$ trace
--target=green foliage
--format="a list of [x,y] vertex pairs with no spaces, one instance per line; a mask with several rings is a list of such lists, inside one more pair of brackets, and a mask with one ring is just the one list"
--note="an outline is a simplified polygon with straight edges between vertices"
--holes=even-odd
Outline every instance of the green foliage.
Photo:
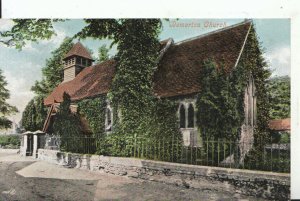
[[26,42],[29,41],[37,42],[39,38],[40,39],[50,39],[55,33],[52,24],[53,21],[57,21],[58,20],[40,19],[14,19],[13,22],[15,23],[12,29],[9,31],[0,32],[0,42],[8,46],[14,46],[18,49],[21,50],[23,46],[25,46]]
[[47,113],[47,109],[44,104],[44,99],[41,97],[36,97],[35,100],[35,107],[36,115],[35,119],[36,127],[37,129],[42,130],[46,117]]
[[109,49],[104,45],[102,45],[98,50],[98,56],[99,58],[97,62],[100,63],[109,59],[109,53],[108,55]]
[[61,148],[64,149],[68,148],[67,149],[66,151],[71,151],[77,150],[77,145],[76,143],[78,139],[75,138],[82,137],[83,137],[82,132],[81,123],[78,115],[74,113],[72,113],[70,109],[71,101],[70,97],[67,93],[63,93],[63,101],[60,105],[59,110],[56,116],[53,126],[53,131],[55,135],[59,135],[61,138]]
[[107,137],[108,144],[111,144],[111,152],[126,155],[129,151],[125,146],[136,137],[141,137],[145,136],[156,138],[155,133],[151,137],[150,133],[154,133],[152,129],[155,107],[155,99],[152,93],[152,79],[156,64],[156,60],[158,55],[159,45],[158,36],[161,26],[161,21],[156,19],[123,19],[117,20],[113,19],[93,20],[86,20],[87,25],[77,36],[84,38],[89,37],[98,38],[108,38],[113,40],[113,44],[118,44],[118,52],[116,56],[117,68],[113,83],[112,91],[109,94],[109,98],[113,104],[113,110],[121,113],[121,120],[115,114],[113,134]]
[[[255,164],[257,168],[265,166],[263,163],[258,164],[254,163],[258,161],[261,162],[263,161],[264,146],[270,142],[270,133],[268,129],[268,122],[270,118],[269,113],[270,109],[269,96],[267,84],[271,73],[265,60],[263,56],[262,48],[257,39],[257,35],[254,28],[252,27],[249,33],[248,39],[245,45],[243,54],[242,54],[239,65],[244,68],[253,75],[253,77],[256,89],[257,105],[257,116],[256,127],[254,130],[254,145],[252,149],[248,154],[245,159],[245,165],[250,167]],[[243,74],[242,78],[246,80],[248,74]]]
[[271,78],[268,84],[268,89],[270,96],[269,103],[270,101],[270,118],[273,119],[280,119],[289,118],[290,116],[290,79],[287,75],[282,77]]
[[[164,159],[169,159],[173,157],[173,159],[178,159],[181,153],[182,139],[182,135],[178,128],[178,119],[176,115],[178,107],[178,105],[176,101],[165,99],[157,99],[150,112],[147,116],[141,116],[141,119],[135,119],[139,122],[137,128],[130,128],[130,134],[124,132],[124,124],[116,123],[113,130],[113,134],[108,135],[102,143],[99,153],[107,155],[120,156],[139,156],[137,148],[144,147],[144,152],[147,146],[148,153],[143,153],[143,157],[149,159],[161,160]],[[157,155],[158,152],[165,154],[162,155]],[[121,123],[124,120],[122,114]],[[136,132],[133,135],[132,132]]]
[[50,58],[46,60],[46,66],[42,68],[42,75],[43,77],[41,81],[36,81],[34,85],[35,86],[32,86],[31,90],[35,92],[37,95],[45,98],[46,97],[52,92],[54,88],[60,84],[63,80],[63,71],[64,65],[63,67],[62,61],[67,52],[71,49],[74,44],[73,43],[71,38],[65,38],[61,45],[55,50],[51,52],[51,56]]
[[104,137],[105,125],[105,120],[106,100],[106,96],[102,96],[92,99],[86,99],[79,102],[78,103],[79,114],[83,116],[88,120],[89,124],[90,127],[95,137],[100,138]]
[[34,99],[32,99],[27,105],[25,108],[24,112],[23,110],[22,118],[21,123],[22,121],[22,126],[25,130],[30,131],[34,131],[36,130],[35,117],[36,112],[35,107]]
[[29,102],[24,111],[22,115],[22,126],[27,130],[35,131],[36,130],[42,130],[43,126],[47,113],[47,109],[43,103],[43,99],[52,92],[55,87],[62,82],[63,78],[63,67],[62,60],[65,54],[72,48],[73,44],[71,38],[65,38],[62,44],[55,50],[51,53],[52,57],[46,60],[46,66],[42,70],[43,77],[41,81],[36,81],[34,86],[30,89],[35,92],[36,96]]
[[11,105],[7,103],[7,98],[8,100],[10,96],[9,91],[6,87],[7,87],[7,83],[2,73],[2,71],[0,68],[0,129],[6,129],[11,127],[12,123],[10,120],[5,117],[7,116],[15,113],[18,111],[16,107],[12,106]]
[[23,112],[21,122],[22,122],[22,126],[25,130],[30,131],[42,130],[43,129],[43,125],[47,114],[47,108],[44,106],[42,97],[35,97],[28,103]]
[[268,91],[267,84],[269,78],[271,74],[270,70],[263,56],[262,47],[257,39],[257,35],[255,31],[254,27],[252,27],[249,33],[247,41],[245,45],[244,50],[239,63],[239,67],[248,70],[242,76],[241,74],[241,79],[248,80],[250,73],[252,74],[254,81],[256,89],[257,105],[257,123],[256,128],[254,134],[254,140],[255,144],[258,142],[263,141],[267,142],[269,140],[270,134],[268,131],[268,122],[270,118],[269,115],[270,107]]
[[[155,99],[152,94],[152,79],[156,64],[156,60],[158,55],[159,45],[158,36],[161,26],[161,21],[158,19],[91,19],[86,21],[87,25],[76,35],[82,38],[91,37],[99,39],[104,38],[112,39],[114,44],[118,44],[118,53],[116,59],[118,64],[115,77],[113,83],[113,88],[109,96],[110,100],[114,103],[114,111],[120,111],[122,114],[122,121],[116,120],[115,126],[116,130],[114,135],[123,137],[142,136],[151,131],[148,126],[151,120],[155,106]],[[16,41],[23,39],[28,40],[34,40],[37,38],[49,38],[51,32],[44,32],[46,30],[51,31],[52,25],[52,21],[34,21],[17,21],[12,31],[21,26],[24,27],[34,33],[40,31],[47,34],[34,35],[31,37],[26,37],[26,31],[16,32],[21,35]],[[45,22],[39,26],[36,24]],[[22,46],[26,43],[18,43]],[[46,26],[51,29],[46,29]]]
[[20,146],[20,141],[21,137],[18,135],[0,135],[0,146],[2,147],[6,147],[4,146],[9,147],[7,146],[12,147],[16,147],[16,148]]
[[238,87],[238,83],[236,83],[235,77],[237,70],[233,71],[231,76],[226,72],[223,66],[217,67],[213,61],[209,60],[203,63],[203,67],[200,79],[202,89],[197,98],[197,109],[198,111],[197,115],[198,125],[201,131],[202,136],[206,139],[219,139],[223,138],[228,139],[235,141],[239,135],[239,130],[241,126],[243,119],[244,114],[242,109],[239,109],[243,107],[243,102],[240,102],[240,97],[243,93],[242,92],[242,87]]

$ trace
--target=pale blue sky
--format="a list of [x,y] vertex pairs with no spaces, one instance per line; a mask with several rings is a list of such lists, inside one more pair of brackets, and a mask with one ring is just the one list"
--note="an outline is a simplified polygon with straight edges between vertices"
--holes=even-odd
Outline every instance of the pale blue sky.
[[[28,101],[35,95],[29,90],[35,81],[41,79],[41,69],[45,64],[45,60],[51,56],[50,53],[59,46],[65,36],[72,36],[80,30],[84,25],[83,20],[68,20],[70,21],[55,23],[55,29],[58,35],[47,41],[40,41],[39,44],[34,43],[30,43],[21,51],[0,45],[0,68],[3,70],[9,84],[8,87],[11,92],[11,96],[10,103],[17,106],[22,113]],[[273,76],[284,75],[290,75],[290,19],[254,19],[254,24],[263,48],[265,52],[264,55],[268,61],[273,72]],[[176,23],[193,23],[195,27],[173,27],[174,20],[163,21],[163,29],[159,37],[162,40],[171,37],[177,42],[186,39],[219,29],[218,27],[204,27],[209,23],[215,24],[216,23],[224,24],[227,26],[238,23],[245,19],[181,19],[176,21]],[[95,56],[98,48],[103,44],[109,44],[110,40],[95,40],[90,39],[81,41],[84,45],[93,50]],[[13,23],[9,20],[0,19],[0,30],[5,30],[10,28]],[[18,122],[21,117],[20,113],[11,118]],[[116,54],[116,46],[109,51],[110,55]]]

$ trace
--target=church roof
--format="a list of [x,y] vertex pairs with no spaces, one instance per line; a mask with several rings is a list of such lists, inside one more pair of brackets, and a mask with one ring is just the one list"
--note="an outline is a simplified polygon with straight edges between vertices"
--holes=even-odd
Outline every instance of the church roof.
[[[228,71],[235,67],[238,61],[248,34],[252,21],[245,21],[245,22],[187,40],[174,44],[167,48],[160,61],[157,69],[154,75],[153,93],[159,97],[172,97],[193,94],[199,92],[201,87],[199,78],[201,73],[201,69],[202,61],[211,58],[219,65],[223,64]],[[50,105],[56,102],[62,102],[63,92],[68,93],[73,101],[96,96],[101,94],[105,94],[110,90],[115,71],[116,61],[111,60],[83,69],[72,81],[61,83],[44,101],[45,105]],[[164,41],[161,45],[166,45],[168,41]]]
[[116,62],[113,60],[109,60],[96,65],[84,68],[72,81],[64,82],[57,86],[54,90],[44,101],[45,105],[49,105],[54,103],[58,103],[63,101],[63,94],[64,92],[68,93],[73,101],[95,96],[106,93],[110,90],[111,85],[115,70],[115,66]]
[[90,54],[84,46],[79,42],[77,42],[65,56],[64,59],[65,59],[71,56],[79,56],[89,59],[93,60]]

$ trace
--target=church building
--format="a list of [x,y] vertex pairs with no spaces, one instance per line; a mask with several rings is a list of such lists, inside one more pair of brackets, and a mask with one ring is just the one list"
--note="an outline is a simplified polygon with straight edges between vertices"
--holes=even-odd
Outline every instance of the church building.
[[[197,94],[201,93],[201,87],[199,79],[201,72],[201,63],[208,58],[213,59],[216,64],[222,64],[230,71],[239,66],[246,45],[248,41],[248,35],[253,25],[251,20],[249,20],[192,38],[175,43],[172,38],[162,41],[159,58],[159,65],[155,72],[153,79],[153,94],[159,98],[169,98],[178,101],[178,117],[179,123],[178,128],[182,132],[184,145],[189,146],[201,146],[201,133],[196,124],[197,119],[196,98]],[[77,102],[86,99],[105,95],[110,91],[115,73],[116,63],[113,59],[94,65],[94,61],[89,53],[79,41],[71,49],[64,57],[64,79],[44,101],[44,104],[49,107],[48,115],[44,127],[45,132],[51,133],[51,126],[60,103],[63,101],[63,97],[64,91],[70,95],[72,103],[71,110],[77,112]],[[253,142],[253,130],[256,123],[256,92],[255,81],[252,75],[249,75],[249,80],[247,80],[247,86],[244,90],[244,102],[245,120],[241,128],[241,133],[240,140]],[[113,121],[112,108],[108,101],[107,103],[105,126],[105,132],[110,133],[113,129]],[[86,119],[81,119],[84,125],[88,124]],[[244,152],[250,151],[248,147]]]

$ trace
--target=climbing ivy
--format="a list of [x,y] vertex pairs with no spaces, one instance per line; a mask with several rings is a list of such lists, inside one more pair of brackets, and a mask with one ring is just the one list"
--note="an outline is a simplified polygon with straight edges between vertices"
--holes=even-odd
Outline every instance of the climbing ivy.
[[253,77],[256,89],[257,105],[257,119],[256,123],[257,123],[254,134],[254,143],[257,144],[262,141],[267,142],[269,139],[268,125],[270,105],[267,84],[271,74],[270,68],[269,70],[268,65],[263,56],[263,53],[261,45],[257,39],[257,35],[253,26],[252,26],[248,36],[248,39],[245,45],[243,53],[240,60],[238,68],[242,68],[246,70],[240,74],[240,79],[244,81],[244,86],[249,78],[251,74]]
[[[136,119],[139,123],[137,128],[132,128],[130,135],[123,133],[126,128],[122,128],[123,114],[121,118],[117,118],[118,123],[114,123],[113,134],[108,135],[103,142],[100,151],[101,154],[117,156],[133,156],[133,146],[141,145],[147,147],[148,153],[144,153],[144,157],[150,159],[162,159],[159,157],[164,157],[163,159],[177,158],[181,155],[182,137],[178,126],[179,124],[177,114],[178,105],[177,101],[166,99],[157,99],[153,100],[155,103],[149,112],[148,116],[144,115],[140,119]],[[154,148],[156,152],[164,152],[163,156],[156,156],[153,150]],[[131,132],[135,132],[133,136]]]
[[82,100],[78,102],[78,110],[79,114],[86,118],[93,133],[94,137],[101,138],[104,136],[105,126],[105,117],[106,101],[106,97],[107,96],[103,95],[92,99],[88,99]]
[[114,109],[119,110],[122,118],[116,121],[113,139],[116,137],[120,139],[119,143],[124,144],[135,137],[150,137],[151,129],[150,127],[155,108],[155,99],[156,99],[152,93],[152,80],[155,69],[157,65],[157,61],[159,49],[159,43],[158,36],[161,26],[161,21],[158,19],[151,19],[147,20],[127,20],[123,21],[124,33],[119,35],[118,52],[116,56],[117,66],[115,77],[114,77],[112,90],[109,96],[113,104]]
[[[270,134],[268,130],[269,110],[269,105],[267,89],[267,83],[270,76],[270,71],[262,55],[262,49],[258,40],[254,27],[252,26],[249,32],[248,37],[238,64],[235,68],[227,72],[222,65],[216,63],[212,60],[208,60],[201,64],[203,67],[200,79],[201,85],[201,91],[198,95],[197,99],[198,119],[198,125],[204,138],[215,139],[228,139],[234,142],[238,141],[241,134],[241,126],[244,120],[244,96],[245,90],[251,75],[253,78],[256,89],[257,105],[257,119],[254,131],[254,141],[253,148],[248,154],[245,160],[246,165],[251,165],[255,161],[262,156],[264,144],[268,143]],[[234,157],[238,157],[235,153]]]
[[198,124],[204,137],[212,138],[216,139],[221,138],[226,138],[234,141],[237,140],[240,135],[240,128],[244,120],[244,91],[251,76],[253,76],[256,89],[257,105],[257,125],[255,129],[254,136],[255,142],[260,142],[268,139],[267,128],[267,124],[269,117],[268,113],[269,109],[267,86],[267,81],[270,77],[270,73],[268,66],[263,57],[261,47],[256,35],[254,27],[252,26],[249,32],[248,38],[237,66],[230,73],[226,72],[222,65],[218,66],[213,60],[208,60],[201,64],[203,67],[200,79],[202,89],[197,98],[198,116]]
[[203,61],[202,68],[202,72],[200,77],[200,81],[202,89],[198,95],[196,104],[198,112],[197,114],[198,126],[202,132],[202,137],[206,139],[226,139],[234,141],[238,138],[241,125],[243,120],[244,114],[242,108],[244,103],[240,101],[243,89],[239,84],[235,78],[238,71],[234,70],[230,76],[226,71],[223,65],[217,67],[217,64],[211,60]]
[[256,125],[254,129],[254,143],[251,151],[247,155],[245,159],[245,165],[249,168],[260,168],[264,167],[263,161],[264,145],[270,143],[270,132],[268,128],[268,122],[270,118],[269,113],[270,108],[269,97],[268,89],[267,84],[271,74],[267,63],[263,57],[263,53],[261,45],[257,39],[257,35],[255,31],[254,27],[251,27],[246,44],[245,43],[244,51],[241,57],[238,68],[242,68],[245,69],[244,73],[240,75],[240,79],[245,81],[249,80],[250,73],[253,77],[256,89],[256,94],[257,100],[256,104],[257,110],[257,117]]

